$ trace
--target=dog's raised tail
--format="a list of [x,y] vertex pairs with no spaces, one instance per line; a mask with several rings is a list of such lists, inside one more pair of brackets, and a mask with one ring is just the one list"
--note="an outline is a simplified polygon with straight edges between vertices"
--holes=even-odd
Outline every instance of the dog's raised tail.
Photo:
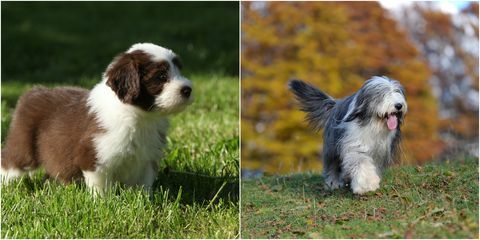
[[290,80],[288,83],[289,88],[295,95],[300,104],[300,109],[307,113],[306,119],[309,123],[314,129],[318,130],[324,127],[328,117],[331,113],[332,108],[334,107],[336,103],[334,99],[314,86],[299,80]]

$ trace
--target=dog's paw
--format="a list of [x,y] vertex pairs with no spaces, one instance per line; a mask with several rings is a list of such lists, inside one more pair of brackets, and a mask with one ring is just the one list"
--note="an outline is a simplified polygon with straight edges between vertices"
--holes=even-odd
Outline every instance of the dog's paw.
[[354,194],[363,194],[368,192],[377,190],[379,187],[380,181],[380,177],[376,174],[371,174],[367,175],[359,176],[352,180],[351,187]]
[[332,178],[328,178],[325,180],[325,184],[328,189],[333,190],[343,187],[345,185],[343,181],[340,179],[338,179],[331,177]]
[[25,173],[25,172],[19,169],[12,168],[8,169],[4,169],[2,166],[0,169],[0,184],[4,184],[5,185],[9,183],[13,180],[22,177]]

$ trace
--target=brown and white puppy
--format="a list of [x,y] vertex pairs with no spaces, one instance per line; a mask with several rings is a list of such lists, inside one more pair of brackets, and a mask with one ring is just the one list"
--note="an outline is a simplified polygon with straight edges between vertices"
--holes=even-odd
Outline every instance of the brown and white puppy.
[[2,181],[6,182],[27,172],[43,167],[48,175],[65,183],[84,178],[87,186],[95,192],[102,194],[107,187],[116,182],[122,183],[128,186],[141,186],[149,190],[157,176],[157,162],[162,158],[168,126],[168,115],[183,110],[192,100],[192,83],[180,74],[181,67],[177,56],[172,51],[150,43],[140,43],[132,46],[128,51],[117,56],[107,68],[100,83],[90,91],[81,88],[65,87],[51,89],[37,87],[26,93],[19,99],[11,124],[5,147],[2,151],[1,168]]

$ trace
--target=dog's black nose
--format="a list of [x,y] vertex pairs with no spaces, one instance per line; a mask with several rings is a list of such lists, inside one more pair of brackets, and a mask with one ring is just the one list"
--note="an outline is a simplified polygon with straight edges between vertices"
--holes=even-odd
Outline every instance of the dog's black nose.
[[186,86],[184,87],[180,90],[182,96],[186,98],[190,97],[192,89],[191,87]]
[[395,106],[396,109],[398,110],[402,109],[403,105],[400,103],[396,103]]

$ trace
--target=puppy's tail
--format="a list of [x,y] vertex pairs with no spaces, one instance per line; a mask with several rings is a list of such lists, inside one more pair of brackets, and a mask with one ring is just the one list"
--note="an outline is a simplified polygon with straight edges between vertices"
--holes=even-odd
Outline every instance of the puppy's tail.
[[328,118],[332,111],[332,110],[336,103],[334,99],[325,93],[311,85],[299,80],[290,80],[288,84],[289,88],[295,95],[300,104],[301,110],[307,113],[306,119],[312,127],[316,130],[318,130],[324,127]]

